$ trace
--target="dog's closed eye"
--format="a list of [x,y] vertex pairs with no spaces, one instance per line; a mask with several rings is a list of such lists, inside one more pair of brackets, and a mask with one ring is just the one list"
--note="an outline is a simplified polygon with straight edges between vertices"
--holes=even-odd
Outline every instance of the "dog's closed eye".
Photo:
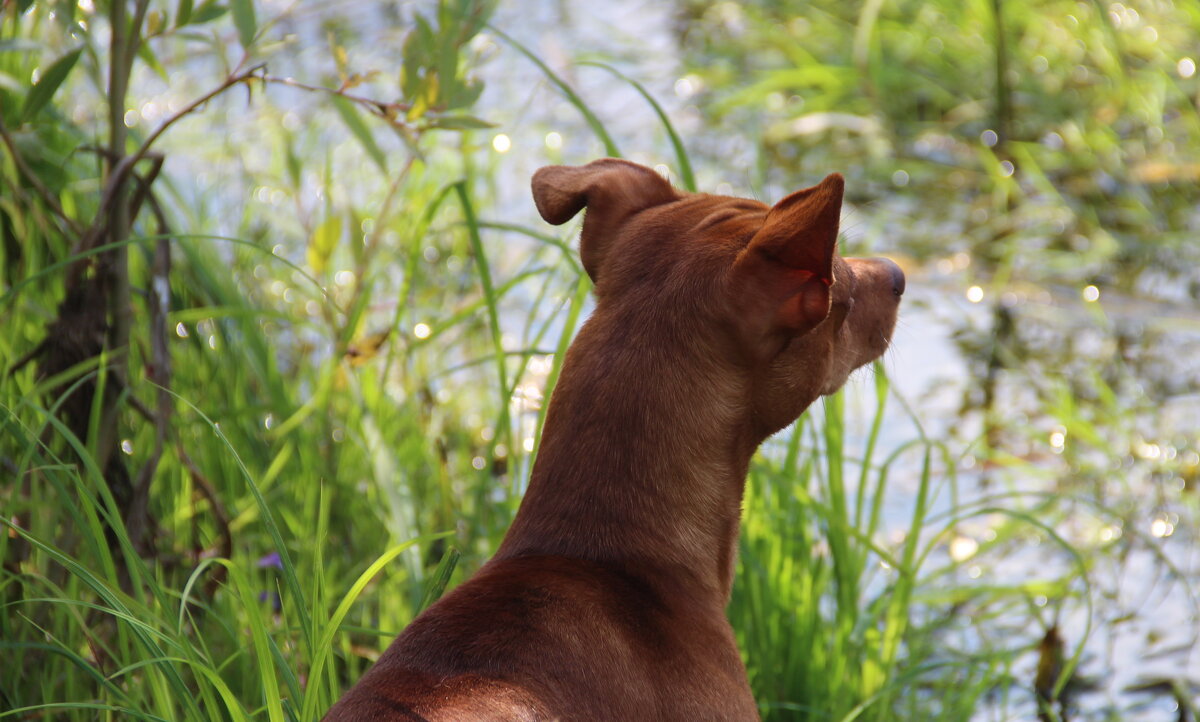
[[835,299],[831,304],[829,319],[834,325],[835,329],[839,329],[844,323],[847,317],[853,308],[854,304],[854,298],[848,297],[843,300],[839,300]]

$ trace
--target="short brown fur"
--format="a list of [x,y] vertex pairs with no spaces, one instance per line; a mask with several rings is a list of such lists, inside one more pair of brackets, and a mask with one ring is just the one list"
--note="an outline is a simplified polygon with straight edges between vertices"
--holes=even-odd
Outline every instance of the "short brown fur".
[[890,260],[839,258],[835,251],[843,182],[837,174],[770,207],[757,201],[677,191],[651,169],[612,158],[577,167],[552,166],[538,171],[533,180],[534,199],[546,221],[562,224],[586,207],[580,255],[595,284],[597,307],[566,354],[526,496],[496,555],[477,574],[420,615],[327,715],[329,721],[414,720],[464,722],[475,720],[755,720],[759,717],[725,611],[732,585],[742,495],[750,457],[765,438],[790,423],[820,395],[835,392],[853,370],[881,356],[891,339],[904,277]]

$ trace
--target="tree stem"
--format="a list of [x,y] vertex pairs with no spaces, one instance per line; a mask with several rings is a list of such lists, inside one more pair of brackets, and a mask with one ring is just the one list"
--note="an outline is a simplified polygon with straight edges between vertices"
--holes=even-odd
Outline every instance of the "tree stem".
[[[110,12],[111,37],[109,59],[108,95],[110,131],[107,176],[115,182],[113,206],[106,225],[108,243],[119,243],[127,238],[130,223],[127,186],[123,178],[116,177],[125,154],[127,139],[127,130],[124,120],[129,77],[129,51],[132,41],[125,0],[112,0]],[[124,352],[129,344],[131,317],[131,296],[128,272],[128,250],[123,244],[101,256],[98,269],[109,315],[107,345],[113,359],[111,371],[118,388],[127,388],[128,370],[128,354]],[[97,464],[101,470],[105,470],[117,444],[119,403],[117,394],[105,394],[98,437]]]
[[994,20],[995,84],[996,106],[996,131],[998,138],[996,147],[998,152],[1003,152],[1011,136],[1013,117],[1011,91],[1008,80],[1008,53],[1003,11],[1003,0],[992,0]]

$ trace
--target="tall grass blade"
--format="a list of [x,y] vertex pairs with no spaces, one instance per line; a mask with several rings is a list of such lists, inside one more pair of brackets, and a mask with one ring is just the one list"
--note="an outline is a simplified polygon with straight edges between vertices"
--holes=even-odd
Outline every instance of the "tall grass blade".
[[311,665],[311,675],[301,712],[302,719],[316,719],[319,707],[324,701],[319,694],[312,691],[321,689],[321,677],[325,674],[327,657],[331,654],[334,637],[339,633],[341,624],[353,605],[367,585],[385,566],[402,553],[412,547],[448,537],[453,532],[444,532],[424,536],[404,542],[391,548],[373,562],[358,578],[345,595],[329,619],[320,638],[315,647]]
[[499,297],[493,284],[487,257],[479,232],[479,227],[465,180],[455,184],[454,188],[462,208],[475,261],[487,306],[489,325],[492,337],[499,381],[499,408],[501,427],[496,433],[511,433],[511,421],[507,412],[511,391],[509,387],[505,355],[500,324]]
[[651,93],[639,82],[607,64],[593,61],[584,61],[579,64],[604,69],[629,84],[650,104],[667,133],[676,155],[679,166],[680,178],[685,189],[692,192],[696,192],[697,188],[691,163],[684,144],[664,110]]
[[542,60],[526,47],[494,26],[488,26],[498,36],[535,64],[549,80],[581,114],[589,127],[604,146],[608,156],[616,158],[621,156],[619,150],[602,123],[577,93],[545,64]]
[[447,548],[435,571],[426,581],[426,591],[420,606],[420,610],[424,610],[441,597],[445,590],[456,567],[461,555],[457,548],[452,546]]

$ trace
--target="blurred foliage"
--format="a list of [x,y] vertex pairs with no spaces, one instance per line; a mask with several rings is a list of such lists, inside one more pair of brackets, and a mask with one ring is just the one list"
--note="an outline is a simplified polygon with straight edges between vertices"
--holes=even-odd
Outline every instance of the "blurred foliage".
[[[752,132],[762,151],[758,159],[764,181],[843,169],[858,202],[879,203],[891,216],[884,233],[897,247],[926,258],[966,251],[984,267],[979,272],[1037,282],[1110,281],[1131,289],[1145,270],[1167,271],[1200,296],[1197,202],[1200,198],[1200,127],[1195,39],[1200,32],[1200,4],[1167,0],[1121,3],[1056,0],[1032,4],[1007,0],[871,0],[849,3],[832,0],[682,3],[678,27],[699,106],[721,125]],[[1161,290],[1150,280],[1139,287],[1150,294]]]

